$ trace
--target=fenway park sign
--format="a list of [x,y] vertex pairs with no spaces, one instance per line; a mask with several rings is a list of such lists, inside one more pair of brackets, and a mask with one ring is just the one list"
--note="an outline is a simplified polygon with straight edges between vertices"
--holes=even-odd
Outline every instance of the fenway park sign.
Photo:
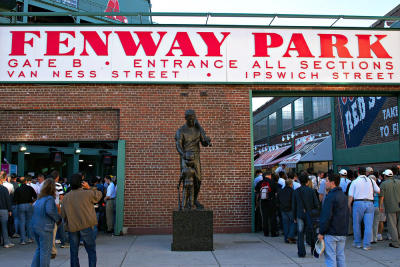
[[400,32],[380,30],[346,30],[300,29],[179,27],[84,26],[34,26],[14,27],[4,26],[0,28],[0,82],[168,82],[190,82],[213,83],[217,82],[282,83],[302,82],[307,83],[400,83]]

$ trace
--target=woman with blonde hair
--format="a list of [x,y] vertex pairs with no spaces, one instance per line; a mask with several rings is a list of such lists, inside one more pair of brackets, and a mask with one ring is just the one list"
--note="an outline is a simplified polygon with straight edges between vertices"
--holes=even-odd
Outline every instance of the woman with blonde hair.
[[31,266],[34,267],[46,267],[50,266],[50,262],[52,245],[52,241],[54,226],[54,224],[59,222],[62,219],[58,213],[57,208],[55,204],[55,195],[56,191],[55,186],[55,181],[52,179],[46,179],[43,184],[37,201],[35,202],[32,220],[32,227],[37,246]]

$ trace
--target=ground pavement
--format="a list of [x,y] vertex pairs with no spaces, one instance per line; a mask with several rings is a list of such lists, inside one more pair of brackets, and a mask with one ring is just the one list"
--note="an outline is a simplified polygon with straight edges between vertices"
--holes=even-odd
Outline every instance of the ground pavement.
[[[121,236],[99,235],[97,242],[98,267],[137,267],[146,267],[155,266],[166,267],[175,266],[212,267],[216,266],[233,267],[284,266],[284,267],[301,266],[311,267],[324,266],[324,260],[312,258],[307,247],[307,256],[303,258],[297,258],[297,246],[293,244],[285,244],[282,237],[265,237],[260,233],[250,233],[246,234],[214,234],[214,252],[172,252],[170,248],[172,240],[172,235],[158,235],[136,236],[131,235]],[[370,251],[364,251],[351,246],[352,236],[346,241],[346,261],[348,267],[400,266],[400,249],[390,248],[387,241],[377,242]],[[23,246],[17,244],[14,248],[6,249],[0,246],[0,266],[19,267],[30,265],[36,247],[35,243]],[[51,261],[51,266],[69,267],[69,248],[59,248],[57,258]],[[79,254],[82,267],[88,266],[87,254],[81,245]],[[14,243],[19,240],[13,239]]]

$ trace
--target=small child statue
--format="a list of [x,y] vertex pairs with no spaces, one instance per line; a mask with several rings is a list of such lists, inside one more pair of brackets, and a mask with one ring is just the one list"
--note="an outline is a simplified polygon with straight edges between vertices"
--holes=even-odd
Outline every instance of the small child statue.
[[194,163],[195,165],[194,158],[194,153],[189,151],[185,153],[185,157],[184,157],[186,165],[186,167],[182,169],[179,182],[177,187],[179,191],[181,183],[183,182],[182,197],[182,201],[179,205],[179,210],[182,210],[182,208],[186,210],[191,210],[194,206],[194,181],[196,173],[195,174]]

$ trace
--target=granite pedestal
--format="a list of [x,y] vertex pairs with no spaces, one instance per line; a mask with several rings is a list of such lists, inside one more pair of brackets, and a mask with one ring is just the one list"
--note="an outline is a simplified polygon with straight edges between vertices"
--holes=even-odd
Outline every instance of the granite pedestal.
[[213,212],[210,210],[189,210],[187,211],[173,211],[173,241],[171,245],[171,251],[213,251]]

